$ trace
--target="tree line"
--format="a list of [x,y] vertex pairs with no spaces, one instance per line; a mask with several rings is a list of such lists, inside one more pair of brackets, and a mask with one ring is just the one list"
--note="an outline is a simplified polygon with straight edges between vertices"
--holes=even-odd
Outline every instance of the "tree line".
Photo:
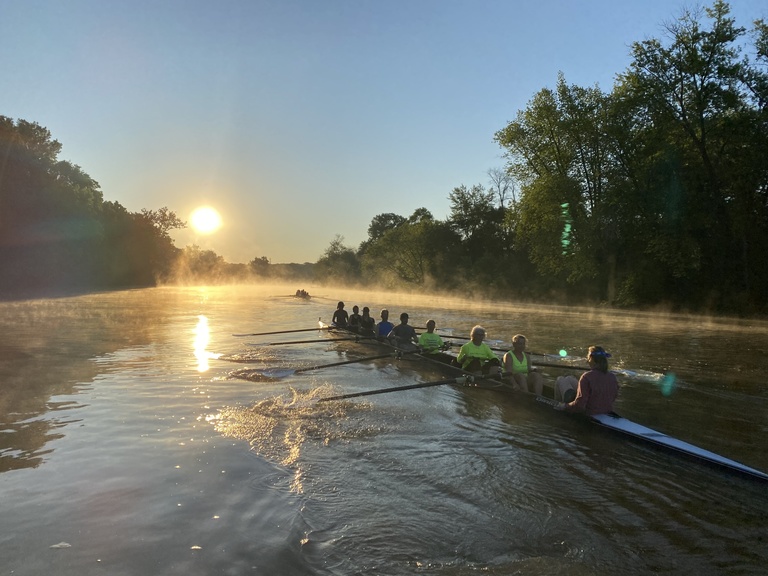
[[737,26],[726,2],[716,1],[710,8],[683,11],[679,18],[664,25],[664,37],[632,43],[630,66],[616,78],[611,92],[568,84],[561,73],[554,89],[540,89],[515,119],[494,135],[508,162],[504,170],[491,170],[489,185],[459,186],[450,193],[451,213],[445,221],[437,221],[424,208],[407,217],[384,213],[372,219],[368,239],[354,252],[336,238],[317,265],[328,275],[428,288],[465,289],[514,298],[567,302],[600,302],[633,307],[667,305],[680,309],[746,313],[768,312],[768,271],[764,259],[768,251],[768,24],[758,19],[750,29]]
[[166,208],[131,213],[118,203],[104,200],[98,183],[77,165],[58,159],[62,144],[52,138],[50,131],[36,123],[0,116],[0,294],[13,296],[149,285],[164,277],[178,252],[169,235],[170,230],[185,225],[174,213]]
[[768,27],[759,19],[749,29],[735,25],[728,3],[717,0],[710,8],[687,10],[664,26],[664,37],[632,43],[629,69],[618,74],[611,92],[568,84],[561,73],[554,89],[541,89],[494,138],[504,153],[506,166],[489,170],[487,183],[457,186],[449,193],[450,215],[439,221],[425,207],[405,216],[389,212],[372,217],[367,238],[357,247],[346,246],[337,235],[316,263],[308,265],[274,265],[263,255],[246,264],[229,264],[214,252],[194,246],[176,249],[168,232],[187,225],[167,208],[130,213],[117,202],[104,202],[99,185],[77,166],[57,159],[61,145],[41,126],[0,116],[0,293],[23,292],[52,285],[83,289],[149,285],[172,278],[221,281],[276,277],[420,291],[465,292],[508,299],[570,303],[602,303],[630,307],[666,305],[681,309],[749,314],[768,312],[768,271],[762,261],[768,245]]

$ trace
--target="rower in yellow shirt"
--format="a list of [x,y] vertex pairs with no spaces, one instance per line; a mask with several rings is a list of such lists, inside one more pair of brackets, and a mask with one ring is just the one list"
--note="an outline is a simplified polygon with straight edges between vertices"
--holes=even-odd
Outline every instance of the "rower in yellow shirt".
[[534,371],[531,359],[530,354],[525,351],[527,340],[525,336],[521,334],[516,334],[512,339],[513,349],[504,354],[503,358],[504,372],[512,378],[514,386],[521,391],[534,392],[538,395],[542,395],[543,385],[543,381],[541,375]]
[[501,371],[501,363],[499,359],[488,345],[483,342],[485,335],[485,330],[481,325],[477,325],[472,328],[470,335],[471,340],[462,346],[455,361],[458,366],[464,371],[476,373],[481,373],[484,375],[498,375]]
[[422,332],[419,336],[418,340],[418,344],[422,351],[422,355],[426,358],[448,364],[454,360],[453,356],[444,352],[447,347],[439,334],[435,333],[436,324],[435,320],[431,319],[426,322],[426,332]]

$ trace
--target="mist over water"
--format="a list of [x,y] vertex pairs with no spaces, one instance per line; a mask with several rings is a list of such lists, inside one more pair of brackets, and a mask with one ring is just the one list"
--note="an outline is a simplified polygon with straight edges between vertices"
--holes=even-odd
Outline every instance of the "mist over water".
[[[391,357],[303,372],[299,369],[380,354],[379,347],[353,342],[333,342],[317,321],[329,322],[337,301],[371,307],[372,317],[387,307],[393,320],[406,311],[417,330],[431,317],[459,345],[477,323],[501,349],[518,333],[527,335],[529,351],[558,356],[561,349],[577,363],[592,343],[611,351],[611,368],[620,369],[621,392],[616,411],[638,422],[762,470],[768,470],[768,392],[764,383],[768,328],[765,322],[401,295],[300,286],[162,288],[0,304],[0,492],[0,566],[12,574],[340,574],[673,574],[761,573],[768,560],[763,534],[768,510],[767,486],[606,434],[579,421],[498,391],[441,386],[331,402],[317,402],[322,397],[445,379],[445,371],[412,357]],[[309,301],[289,297],[301,287],[314,295]],[[294,329],[304,332],[235,337]],[[562,372],[544,367],[545,377],[551,380]]]

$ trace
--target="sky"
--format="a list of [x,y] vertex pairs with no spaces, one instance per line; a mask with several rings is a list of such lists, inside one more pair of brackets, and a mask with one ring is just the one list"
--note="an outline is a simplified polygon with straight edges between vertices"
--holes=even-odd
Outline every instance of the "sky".
[[[131,212],[167,207],[188,223],[193,209],[207,204],[220,212],[223,226],[207,236],[190,228],[172,233],[177,247],[195,244],[238,264],[266,256],[272,263],[316,262],[338,235],[354,250],[365,239],[373,216],[392,212],[406,217],[422,206],[442,220],[450,214],[449,194],[456,186],[489,185],[488,170],[504,167],[503,151],[492,139],[543,88],[554,88],[561,71],[567,83],[611,90],[617,74],[629,68],[631,43],[663,36],[663,23],[675,20],[689,3],[670,0],[214,0],[0,0],[0,115],[39,123],[63,145],[59,159],[78,165],[100,184],[105,200],[118,202]],[[756,18],[768,18],[765,0],[733,0],[730,4],[737,24],[748,28]]]

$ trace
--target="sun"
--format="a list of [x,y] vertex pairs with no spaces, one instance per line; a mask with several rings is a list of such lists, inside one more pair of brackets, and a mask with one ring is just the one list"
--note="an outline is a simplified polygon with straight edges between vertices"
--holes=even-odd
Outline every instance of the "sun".
[[195,209],[192,213],[190,218],[192,227],[198,232],[202,234],[210,234],[218,230],[222,224],[221,216],[219,215],[218,211],[211,207],[207,206],[202,206]]

